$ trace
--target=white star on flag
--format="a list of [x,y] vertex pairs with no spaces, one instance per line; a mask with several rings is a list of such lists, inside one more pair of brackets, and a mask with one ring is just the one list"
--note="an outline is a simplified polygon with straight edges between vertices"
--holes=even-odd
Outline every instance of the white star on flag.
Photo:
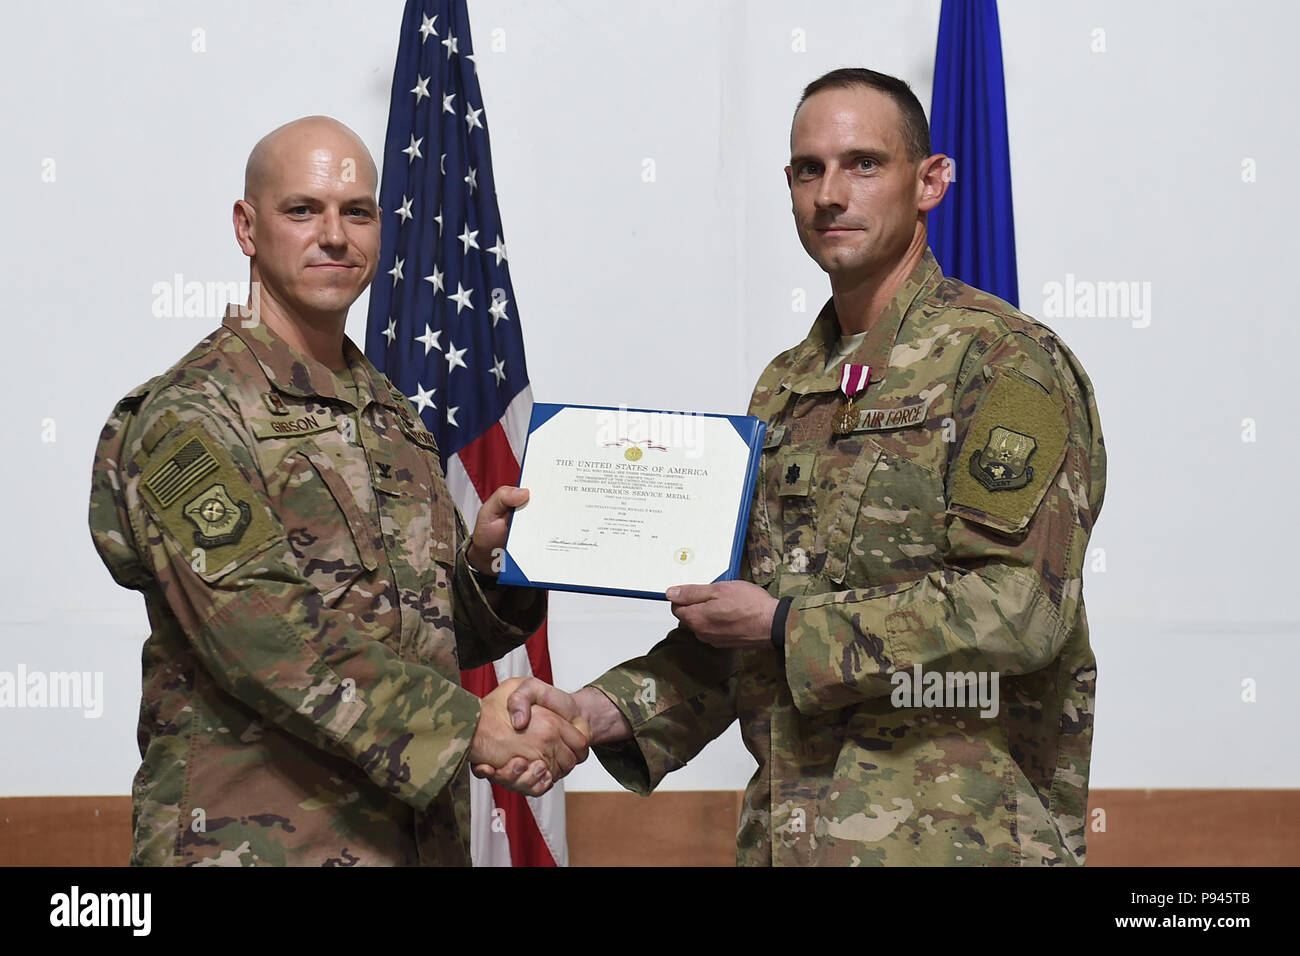
[[498,385],[505,380],[506,376],[504,369],[505,361],[494,357],[494,364],[490,372],[497,380]]
[[495,328],[497,321],[502,319],[509,320],[506,310],[509,300],[503,297],[498,299],[494,299],[489,311],[493,321],[493,327]]
[[472,131],[475,128],[483,128],[479,118],[483,110],[470,107],[465,117],[467,125],[467,133]]
[[432,399],[437,390],[436,388],[426,390],[417,382],[417,394],[414,396],[408,396],[409,400],[416,405],[417,413],[421,413],[428,408],[437,408]]
[[444,292],[444,274],[435,263],[433,274],[424,277],[425,280],[430,282],[434,287],[435,291],[440,292]]
[[413,197],[409,198],[403,196],[403,201],[401,206],[396,213],[402,220],[403,224],[413,217],[412,210]]
[[473,310],[473,304],[469,301],[473,291],[473,287],[467,289],[463,288],[458,280],[457,285],[457,293],[449,296],[449,299],[457,302],[457,315],[461,312],[463,308],[467,307]]
[[402,271],[404,262],[402,258],[397,258],[395,262],[395,266],[387,273],[393,276],[393,285],[395,286],[397,282],[403,279],[403,275]]
[[449,343],[449,350],[444,357],[445,357],[448,363],[448,374],[456,367],[468,368],[462,357],[466,352],[467,348],[457,350],[453,343]]
[[452,106],[452,102],[455,97],[455,93],[450,93],[443,96],[442,105],[442,112],[455,114]]
[[422,99],[430,96],[428,89],[429,77],[422,78],[417,76],[417,82],[415,87],[409,91],[416,96],[417,106]]
[[496,243],[486,251],[494,254],[496,258],[496,264],[499,265],[507,259],[506,247],[501,236],[498,234],[496,238]]
[[447,422],[454,427],[459,427],[459,426],[455,419],[455,415],[459,410],[459,406],[453,406],[447,410]]
[[429,35],[437,36],[435,26],[438,15],[435,15],[431,18],[422,13],[422,23],[419,29],[422,45]]
[[467,223],[462,232],[458,238],[462,241],[464,247],[463,251],[466,255],[470,248],[479,249],[476,239],[479,230],[470,231]]
[[469,184],[471,195],[476,187],[477,170],[473,167],[469,167],[468,175],[463,180]]
[[386,337],[390,345],[396,337],[396,322],[394,319],[390,318],[387,323],[387,327],[382,334]]
[[434,348],[440,349],[440,340],[441,330],[433,331],[427,323],[425,326],[425,333],[421,336],[417,336],[415,340],[425,345],[425,356]]
[[417,139],[411,134],[410,141],[410,145],[401,151],[409,156],[408,163],[413,162],[415,158],[422,158],[422,154],[419,149],[420,145],[423,141],[423,137]]
[[449,36],[442,41],[442,45],[447,48],[447,56],[449,60],[453,53],[458,54],[458,40],[455,35],[449,34]]

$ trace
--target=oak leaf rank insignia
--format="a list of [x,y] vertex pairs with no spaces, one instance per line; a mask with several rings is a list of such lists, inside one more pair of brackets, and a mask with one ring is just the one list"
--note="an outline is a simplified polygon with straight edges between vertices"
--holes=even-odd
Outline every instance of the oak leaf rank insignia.
[[223,484],[217,483],[201,492],[184,506],[183,513],[195,526],[194,542],[197,547],[214,548],[238,543],[253,518],[249,503],[233,500]]

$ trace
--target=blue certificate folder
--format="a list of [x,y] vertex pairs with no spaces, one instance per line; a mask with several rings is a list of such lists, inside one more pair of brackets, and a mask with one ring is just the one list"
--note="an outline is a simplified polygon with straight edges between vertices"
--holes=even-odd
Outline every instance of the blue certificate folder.
[[[618,415],[674,415],[727,421],[748,448],[748,457],[743,476],[736,475],[742,484],[732,533],[729,568],[712,580],[733,580],[737,578],[747,530],[749,513],[767,425],[763,420],[752,416],[733,416],[605,406],[535,403],[532,409],[528,438],[521,463],[521,486],[529,487],[528,460],[534,434],[539,428],[565,409],[586,409]],[[544,568],[534,567],[532,579],[524,573],[512,555],[509,536],[498,579],[501,584],[662,600],[666,600],[663,591],[588,586],[570,581],[544,580],[548,575]],[[533,507],[535,495],[524,508]],[[683,583],[711,583],[697,580]],[[512,522],[511,535],[515,532]]]

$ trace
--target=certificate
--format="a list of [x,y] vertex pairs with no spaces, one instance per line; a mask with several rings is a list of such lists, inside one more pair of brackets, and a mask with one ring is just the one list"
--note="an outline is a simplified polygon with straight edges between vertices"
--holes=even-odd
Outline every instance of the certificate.
[[499,580],[504,584],[662,599],[669,586],[735,579],[738,572],[765,424],[758,418],[606,407],[535,403],[518,484],[530,491],[530,500],[513,514]]

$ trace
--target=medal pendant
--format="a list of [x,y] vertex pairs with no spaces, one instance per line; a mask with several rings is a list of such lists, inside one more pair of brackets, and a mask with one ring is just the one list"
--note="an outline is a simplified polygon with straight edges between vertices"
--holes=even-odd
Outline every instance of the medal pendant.
[[859,417],[853,400],[849,399],[837,410],[833,423],[833,430],[835,435],[842,436],[850,434],[857,423]]

